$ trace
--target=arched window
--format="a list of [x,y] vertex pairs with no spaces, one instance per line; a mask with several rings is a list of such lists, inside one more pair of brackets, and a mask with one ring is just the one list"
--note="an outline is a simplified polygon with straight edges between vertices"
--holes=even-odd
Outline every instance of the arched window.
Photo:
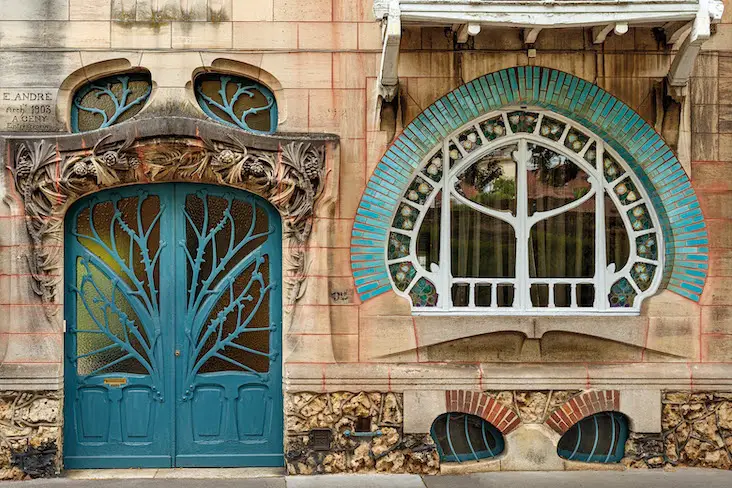
[[147,101],[152,91],[152,83],[150,73],[123,73],[110,76],[87,83],[78,89],[74,94],[71,109],[71,128],[73,132],[81,132],[105,128],[132,118],[141,110]]
[[655,292],[661,280],[663,243],[658,219],[642,184],[616,151],[599,137],[577,123],[552,112],[519,108],[492,112],[449,135],[423,161],[397,206],[389,233],[386,250],[389,273],[395,290],[411,300],[415,312],[540,314],[551,309],[551,313],[637,312],[643,298]]
[[275,96],[269,88],[258,82],[247,78],[218,73],[207,73],[195,77],[195,95],[201,109],[210,117],[217,121],[255,133],[266,134],[274,133],[277,127],[278,117]]

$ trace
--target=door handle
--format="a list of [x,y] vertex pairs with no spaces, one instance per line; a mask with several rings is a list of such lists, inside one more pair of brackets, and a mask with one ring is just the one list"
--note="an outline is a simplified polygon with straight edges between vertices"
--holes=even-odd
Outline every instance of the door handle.
[[175,350],[175,353],[174,353],[176,357],[180,357],[181,353],[180,350]]

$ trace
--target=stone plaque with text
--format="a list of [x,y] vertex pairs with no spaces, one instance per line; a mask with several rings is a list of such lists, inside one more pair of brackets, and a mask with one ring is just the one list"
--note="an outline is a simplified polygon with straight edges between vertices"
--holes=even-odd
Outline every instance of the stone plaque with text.
[[41,88],[37,89],[30,88],[22,89],[0,88],[0,132],[6,131],[17,132],[33,132],[56,131],[64,129],[58,121],[55,113],[56,97],[55,90]]

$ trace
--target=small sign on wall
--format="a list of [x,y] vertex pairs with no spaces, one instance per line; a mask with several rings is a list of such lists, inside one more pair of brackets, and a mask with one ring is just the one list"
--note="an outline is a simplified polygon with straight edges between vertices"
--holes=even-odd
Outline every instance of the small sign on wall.
[[55,115],[56,96],[54,90],[44,89],[22,89],[0,88],[0,131],[25,132],[37,132],[56,131],[62,129]]

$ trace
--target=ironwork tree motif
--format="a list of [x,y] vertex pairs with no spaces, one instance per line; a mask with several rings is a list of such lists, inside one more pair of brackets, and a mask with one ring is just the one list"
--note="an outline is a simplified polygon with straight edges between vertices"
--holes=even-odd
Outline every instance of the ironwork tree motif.
[[[55,303],[62,266],[63,218],[66,208],[79,197],[100,189],[128,183],[175,181],[199,181],[238,187],[259,195],[274,204],[282,216],[284,238],[288,241],[285,265],[285,297],[292,304],[304,294],[307,265],[305,245],[311,233],[314,206],[323,193],[326,178],[324,145],[301,141],[294,141],[281,145],[279,151],[252,149],[239,139],[231,137],[226,142],[203,139],[160,138],[150,141],[136,141],[133,134],[126,141],[107,143],[108,135],[101,138],[92,149],[58,154],[56,144],[46,140],[20,142],[15,147],[14,167],[12,171],[16,186],[24,201],[27,228],[33,251],[28,256],[28,264],[34,279],[34,291],[47,303]],[[47,307],[50,314],[55,307]]]
[[[83,269],[78,272],[78,283],[68,285],[81,302],[95,326],[95,330],[72,330],[77,334],[103,334],[109,343],[94,350],[75,355],[70,358],[73,364],[84,358],[110,351],[120,351],[119,357],[83,375],[87,377],[99,374],[120,363],[132,359],[141,365],[153,379],[152,389],[158,398],[162,399],[160,386],[162,366],[155,350],[160,334],[160,317],[159,292],[154,273],[166,242],[152,243],[151,237],[158,226],[166,207],[162,204],[145,229],[142,213],[147,193],[141,189],[136,198],[136,218],[131,222],[126,222],[119,207],[120,198],[117,194],[110,199],[114,212],[109,224],[109,239],[104,239],[98,230],[93,217],[97,202],[91,202],[86,208],[89,233],[80,233],[76,222],[72,234],[85,248],[80,263]],[[102,275],[111,285],[111,290],[105,290],[95,277],[93,270]],[[119,306],[118,299],[125,300],[137,316],[131,316]],[[124,241],[117,236],[121,232],[129,244],[127,249],[120,249],[117,244]],[[133,266],[138,259],[142,269],[139,276]],[[118,270],[113,270],[104,258],[111,259]],[[95,246],[100,252],[91,252],[87,246]]]
[[[149,75],[133,74],[127,74],[108,77],[89,83],[78,90],[74,96],[71,117],[71,127],[73,132],[78,132],[108,127],[139,112],[151,93],[152,85]],[[85,124],[80,124],[79,118],[82,111],[102,117],[94,117],[95,125],[90,121]]]
[[[271,133],[275,131],[277,123],[277,112],[274,95],[268,88],[261,84],[249,79],[213,73],[199,76],[196,80],[195,94],[198,102],[203,111],[212,118],[226,124],[235,126],[245,130],[257,133]],[[247,119],[259,114],[267,115],[249,123]],[[217,84],[219,89],[206,88]],[[214,99],[214,92],[218,99]]]
[[[275,227],[268,222],[264,222],[266,230],[257,233],[259,221],[256,202],[241,202],[251,207],[252,218],[246,233],[241,239],[235,238],[237,224],[242,225],[232,216],[233,195],[225,195],[226,205],[220,220],[211,222],[208,193],[203,189],[195,195],[203,203],[202,222],[198,225],[188,209],[184,209],[187,229],[195,235],[195,247],[182,240],[179,245],[183,248],[188,267],[190,287],[188,291],[184,329],[191,353],[186,356],[184,401],[193,394],[195,377],[209,360],[217,358],[230,364],[243,371],[256,374],[257,370],[227,355],[227,349],[235,349],[271,359],[276,352],[258,350],[242,345],[239,339],[247,334],[274,330],[274,325],[249,327],[269,293],[275,286],[260,270],[266,259],[261,247],[267,237],[275,232]],[[240,290],[236,290],[236,281],[251,268],[247,283]],[[219,256],[221,243],[226,245],[224,254]],[[225,306],[217,313],[213,313],[220,304]],[[207,260],[210,267],[204,269],[203,264]],[[242,251],[247,254],[240,258]],[[226,324],[233,319],[233,324]]]

